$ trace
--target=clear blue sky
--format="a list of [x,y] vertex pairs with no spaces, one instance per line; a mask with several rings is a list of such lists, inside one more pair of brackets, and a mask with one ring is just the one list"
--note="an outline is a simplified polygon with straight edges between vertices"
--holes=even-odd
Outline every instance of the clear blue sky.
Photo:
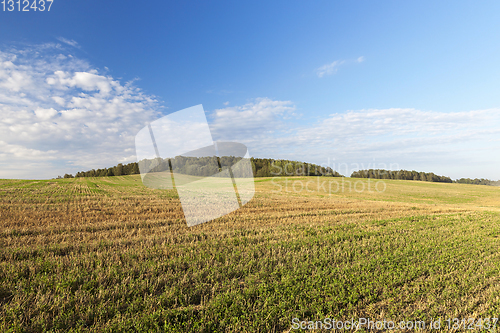
[[[83,61],[102,75],[118,80],[124,85],[130,80],[147,95],[156,96],[164,114],[199,104],[217,121],[216,110],[228,108],[239,111],[261,107],[270,112],[279,130],[266,139],[289,137],[266,146],[249,144],[256,155],[288,158],[323,163],[329,158],[350,163],[376,161],[395,163],[404,168],[435,172],[456,177],[487,177],[497,179],[498,132],[491,126],[489,137],[470,138],[484,126],[498,123],[495,110],[478,116],[469,112],[500,108],[500,3],[463,1],[278,1],[198,1],[55,1],[50,12],[0,12],[0,51],[33,49],[34,45],[59,43],[65,53]],[[303,136],[311,132],[328,133],[328,123],[332,132],[347,133],[353,117],[393,122],[395,127],[362,136],[367,130],[363,122],[353,124],[359,131],[350,138],[362,138],[351,151],[358,151],[358,155],[331,149],[334,144],[350,147],[347,137],[323,137],[314,153],[290,146],[294,136],[314,141],[313,137]],[[468,162],[466,154],[452,161],[423,141],[435,134],[448,151],[461,152],[464,146],[477,153],[482,139],[488,141],[492,148]],[[263,98],[277,102],[288,102],[293,111],[270,111],[257,102]],[[43,148],[11,135],[10,148],[17,145],[46,152],[51,148],[48,142]],[[72,172],[88,167],[68,155],[59,162]],[[429,132],[397,132],[402,126],[417,121],[416,128],[434,128]],[[373,156],[362,152],[374,142],[380,143]],[[394,149],[382,144],[402,142],[400,157]],[[5,172],[5,176],[30,177],[30,170],[20,174]],[[116,160],[125,160],[131,154],[117,154]],[[480,119],[469,129],[467,119]],[[441,157],[433,160],[426,151]],[[413,158],[404,153],[413,148]],[[358,146],[360,141],[366,140],[366,147]],[[366,114],[366,110],[374,109],[376,114]],[[4,160],[4,170],[12,169]],[[450,126],[458,118],[462,117],[455,126]],[[414,110],[397,112],[391,109]],[[338,131],[336,123],[345,130]],[[63,147],[54,147],[61,153]],[[483,166],[477,166],[478,157]]]

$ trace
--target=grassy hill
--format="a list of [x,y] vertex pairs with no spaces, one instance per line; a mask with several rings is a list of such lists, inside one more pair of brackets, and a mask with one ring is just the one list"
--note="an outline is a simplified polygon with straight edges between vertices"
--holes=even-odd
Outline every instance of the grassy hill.
[[293,318],[317,321],[327,317],[346,320],[360,317],[400,321],[441,319],[443,326],[446,318],[498,317],[500,304],[500,187],[411,181],[321,177],[260,178],[256,180],[256,197],[240,210],[211,222],[187,228],[176,190],[153,190],[143,186],[139,175],[48,180],[0,180],[0,331],[115,332],[146,331],[236,332],[282,332],[291,329]]

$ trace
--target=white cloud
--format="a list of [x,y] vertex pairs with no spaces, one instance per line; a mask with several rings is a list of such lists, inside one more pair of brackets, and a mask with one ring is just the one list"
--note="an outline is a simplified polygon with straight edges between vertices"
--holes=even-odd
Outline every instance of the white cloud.
[[10,144],[4,141],[0,141],[0,156],[2,156],[2,160],[7,160],[9,156],[12,157],[19,158],[24,160],[37,161],[37,162],[51,160],[55,159],[54,154],[58,152],[55,150],[44,151],[40,150],[27,148],[21,145]]
[[24,49],[13,49],[0,51],[0,131],[0,147],[0,178],[18,177],[23,178],[49,178],[68,172],[74,172],[85,169],[115,165],[120,162],[133,162],[134,136],[148,121],[152,121],[160,116],[158,103],[154,97],[146,95],[130,83],[123,84],[111,77],[102,75],[88,63],[67,53],[58,44],[46,44]]
[[321,78],[327,75],[331,75],[335,74],[340,66],[350,63],[360,63],[365,61],[365,59],[362,55],[355,60],[337,60],[319,67],[316,71],[317,76]]
[[87,91],[98,91],[102,94],[107,95],[115,88],[119,90],[121,87],[119,83],[110,77],[106,77],[96,74],[98,73],[94,70],[90,72],[80,72],[70,73],[62,71],[58,71],[54,72],[54,75],[50,76],[46,79],[47,84],[51,85],[59,89],[64,90],[75,87]]
[[37,108],[35,111],[36,116],[42,121],[46,121],[51,119],[57,115],[58,115],[58,111],[52,108],[48,109]]
[[78,48],[80,48],[80,45],[74,40],[67,39],[63,37],[57,37],[58,40],[68,45]]
[[63,97],[57,96],[52,96],[51,98],[60,106],[64,106],[66,103],[65,99]]
[[336,73],[339,66],[345,63],[345,61],[341,61],[339,60],[322,66],[317,69],[317,74],[320,78],[326,75],[331,75]]

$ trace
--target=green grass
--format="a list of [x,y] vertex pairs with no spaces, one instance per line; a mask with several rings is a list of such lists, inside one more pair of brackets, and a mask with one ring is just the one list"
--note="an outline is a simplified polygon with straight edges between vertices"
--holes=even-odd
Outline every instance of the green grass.
[[[0,196],[0,331],[13,332],[282,332],[291,329],[293,317],[305,320],[367,318],[401,320],[499,317],[500,308],[500,221],[498,188],[457,184],[441,184],[406,181],[386,181],[386,191],[373,193],[359,192],[328,193],[310,186],[311,192],[276,191],[276,184],[284,185],[285,179],[258,179],[255,199],[237,212],[192,228],[186,226],[176,192],[146,189],[138,176],[121,177],[41,181],[0,181],[0,189],[7,194]],[[289,182],[310,180],[315,178],[290,178]]]

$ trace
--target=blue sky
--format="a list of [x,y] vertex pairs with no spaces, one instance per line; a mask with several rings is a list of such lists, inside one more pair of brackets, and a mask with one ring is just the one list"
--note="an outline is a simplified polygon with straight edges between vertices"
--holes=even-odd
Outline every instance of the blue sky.
[[[0,96],[3,118],[0,122],[0,178],[49,178],[61,174],[133,161],[133,136],[146,122],[187,107],[203,104],[216,139],[238,140],[247,144],[253,156],[296,159],[320,164],[343,163],[349,165],[346,175],[358,166],[380,167],[391,164],[400,168],[434,172],[453,177],[483,177],[500,179],[499,157],[500,139],[500,96],[497,91],[500,84],[500,4],[493,2],[448,1],[438,2],[367,1],[195,2],[150,1],[146,3],[127,1],[55,1],[50,12],[0,12],[0,54],[2,61],[0,83],[5,93]],[[133,114],[112,109],[118,99],[122,108],[136,108]],[[98,144],[104,140],[113,140],[112,148]],[[111,94],[104,94],[102,89],[111,89]]]

